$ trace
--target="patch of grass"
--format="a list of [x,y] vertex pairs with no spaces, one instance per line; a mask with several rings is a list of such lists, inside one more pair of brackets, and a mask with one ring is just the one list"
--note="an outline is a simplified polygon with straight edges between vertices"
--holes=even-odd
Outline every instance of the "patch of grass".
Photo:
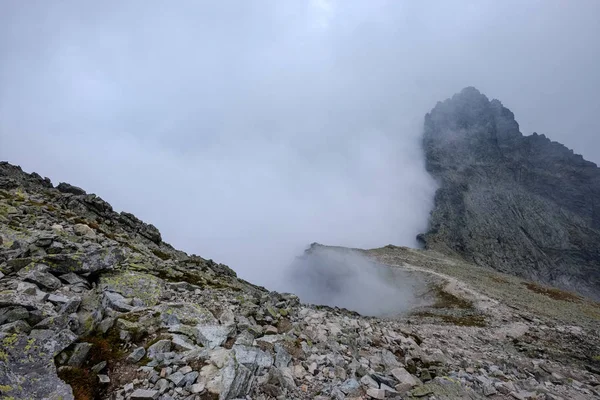
[[443,285],[435,284],[429,292],[429,293],[433,293],[434,297],[437,301],[430,307],[439,309],[443,308],[462,309],[472,309],[473,307],[472,302],[458,297],[448,292],[444,289]]
[[94,335],[85,337],[81,341],[92,343],[93,345],[88,356],[88,363],[92,365],[105,360],[110,365],[111,362],[119,360],[124,357],[125,353],[121,346],[122,342],[119,336],[119,332],[117,328],[113,327],[105,335]]
[[421,317],[437,318],[447,323],[459,326],[479,327],[483,327],[487,326],[487,322],[485,316],[476,314],[458,315],[438,314],[427,311],[423,311],[412,314]]
[[117,235],[110,232],[103,231],[102,233],[108,238],[112,240],[116,240],[117,236]]
[[496,276],[492,276],[491,279],[492,281],[501,284],[506,284],[510,283],[508,280],[500,276],[494,275]]
[[58,376],[72,387],[75,399],[78,400],[95,400],[104,398],[104,389],[100,385],[97,378],[96,373],[91,371],[91,367],[105,360],[109,371],[124,358],[125,353],[121,346],[122,344],[119,335],[118,329],[112,328],[105,334],[97,334],[84,337],[79,341],[93,344],[91,348],[85,363],[82,367],[67,367],[59,369]]
[[72,387],[74,398],[77,400],[93,400],[99,398],[99,385],[96,376],[87,369],[72,367],[59,368],[58,375],[60,379],[61,379]]
[[92,222],[88,222],[87,225],[91,228],[95,230],[98,230],[100,228],[99,224],[93,221]]
[[522,284],[532,291],[539,294],[546,296],[555,300],[579,303],[581,302],[581,297],[572,293],[555,288],[547,287],[531,282],[522,282]]

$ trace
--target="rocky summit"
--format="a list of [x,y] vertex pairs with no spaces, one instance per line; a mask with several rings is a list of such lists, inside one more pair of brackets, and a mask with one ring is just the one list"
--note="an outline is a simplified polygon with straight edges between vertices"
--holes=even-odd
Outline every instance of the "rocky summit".
[[[510,112],[469,88],[458,97],[458,103],[474,101],[482,108],[459,117],[448,116],[449,103],[442,103],[428,118],[428,167],[443,179],[432,218],[432,230],[425,238],[428,250],[391,246],[370,250],[336,248],[312,244],[306,254],[318,253],[321,258],[311,258],[311,274],[321,275],[315,262],[328,254],[344,254],[330,258],[337,268],[324,275],[335,281],[348,270],[338,260],[367,258],[377,265],[378,274],[402,279],[398,294],[410,283],[413,299],[397,313],[384,306],[385,316],[366,316],[344,308],[304,304],[293,294],[272,292],[238,278],[228,266],[180,251],[164,242],[158,229],[127,212],[116,212],[106,200],[64,182],[54,186],[49,179],[4,162],[0,163],[0,399],[112,399],[116,400],[285,399],[541,399],[560,400],[600,398],[600,304],[585,297],[478,265],[507,250],[509,245],[486,248],[485,241],[471,248],[462,233],[473,231],[471,204],[490,206],[484,191],[486,164],[479,169],[457,164],[449,173],[447,148],[455,148],[461,162],[479,157],[461,143],[467,141],[479,150],[482,138],[458,135],[477,117],[488,118],[480,124],[496,134],[499,152],[522,140]],[[564,219],[578,215],[565,239],[575,247],[563,257],[573,260],[595,250],[584,246],[594,236],[593,215],[583,215],[584,203],[577,203],[556,216],[559,230]],[[536,195],[541,225],[523,223],[523,231],[535,239],[534,225],[545,232],[545,213],[555,204]],[[534,197],[516,186],[510,194],[515,214],[525,220],[527,215],[517,195]],[[449,223],[441,223],[441,217],[464,218],[464,232]],[[530,141],[542,141],[562,159],[562,150],[540,137]],[[580,159],[581,170],[570,171],[584,179],[589,164]],[[542,279],[546,266],[539,262],[535,274],[520,274]],[[457,199],[468,200],[462,214],[454,214]],[[466,188],[449,186],[463,179],[459,171],[469,178]],[[456,134],[435,130],[444,124],[456,127]],[[376,290],[377,286],[351,286],[356,291]],[[481,248],[481,259],[463,256]],[[523,262],[526,252],[515,252],[515,263]],[[563,186],[576,199],[576,187]],[[507,175],[508,168],[489,170]],[[522,176],[539,171],[531,166]],[[448,147],[439,146],[442,133]],[[489,196],[497,196],[496,188],[489,188]],[[302,270],[295,273],[301,282]]]
[[427,169],[439,182],[428,231],[419,237],[427,248],[461,256],[471,262],[579,293],[600,300],[600,168],[561,144],[551,141],[543,135],[523,136],[512,112],[496,100],[491,100],[470,86],[446,101],[440,103],[426,116],[423,142]]

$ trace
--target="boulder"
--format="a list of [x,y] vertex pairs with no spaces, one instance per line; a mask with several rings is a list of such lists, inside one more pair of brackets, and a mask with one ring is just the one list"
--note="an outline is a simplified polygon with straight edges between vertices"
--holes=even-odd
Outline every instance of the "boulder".
[[156,390],[138,389],[131,394],[130,399],[131,400],[154,400],[158,399],[160,393]]
[[76,195],[86,195],[86,191],[76,186],[74,186],[64,182],[62,182],[56,187],[60,192],[64,193],[68,193]]
[[93,273],[98,273],[107,270],[112,269],[124,259],[123,251],[117,247],[109,247],[91,251],[67,254],[62,253],[58,254],[51,254],[44,257],[39,261],[50,267],[49,271],[58,274],[67,274],[71,272],[76,274]]
[[81,367],[85,361],[92,347],[91,343],[82,342],[77,344],[76,345],[71,356],[68,361],[68,365],[75,367]]

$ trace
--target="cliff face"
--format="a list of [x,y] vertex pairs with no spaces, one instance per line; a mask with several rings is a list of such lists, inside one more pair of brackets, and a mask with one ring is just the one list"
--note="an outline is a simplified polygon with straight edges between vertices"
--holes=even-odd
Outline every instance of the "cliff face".
[[436,194],[428,232],[419,236],[427,248],[457,254],[477,264],[578,292],[596,299],[600,298],[600,169],[593,163],[585,160],[561,144],[551,141],[543,135],[522,136],[513,113],[497,100],[490,101],[475,88],[469,87],[436,106],[425,118],[423,145],[425,150],[427,170],[438,180],[440,187]]

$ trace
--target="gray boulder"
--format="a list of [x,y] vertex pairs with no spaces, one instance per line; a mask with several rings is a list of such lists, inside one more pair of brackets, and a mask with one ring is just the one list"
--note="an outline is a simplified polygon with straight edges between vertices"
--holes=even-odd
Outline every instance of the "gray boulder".
[[76,195],[85,195],[86,191],[76,186],[74,186],[64,182],[62,182],[56,187],[60,192],[67,193],[68,193]]

